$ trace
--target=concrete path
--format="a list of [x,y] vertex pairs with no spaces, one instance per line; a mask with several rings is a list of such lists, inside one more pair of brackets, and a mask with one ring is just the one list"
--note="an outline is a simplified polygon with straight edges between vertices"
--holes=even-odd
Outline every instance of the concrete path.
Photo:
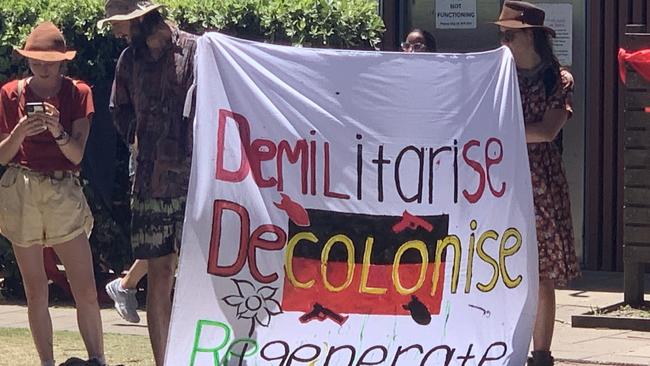
[[[141,318],[140,323],[136,324],[129,323],[121,319],[114,309],[102,309],[101,312],[104,332],[109,333],[126,334],[148,336],[146,321],[146,313],[143,311],[138,311]],[[26,306],[20,305],[0,305],[0,328],[28,328],[27,310]],[[54,331],[78,331],[75,310],[70,307],[51,307],[50,310]]]
[[[579,328],[571,328],[571,316],[586,313],[594,309],[609,306],[623,301],[623,284],[622,273],[596,272],[586,272],[582,279],[573,284],[569,290],[557,290],[557,300],[556,329],[552,348],[554,357],[561,359],[600,363],[604,365],[612,365],[627,364],[649,366],[650,362],[650,333],[622,330]],[[650,292],[646,291],[646,301]]]

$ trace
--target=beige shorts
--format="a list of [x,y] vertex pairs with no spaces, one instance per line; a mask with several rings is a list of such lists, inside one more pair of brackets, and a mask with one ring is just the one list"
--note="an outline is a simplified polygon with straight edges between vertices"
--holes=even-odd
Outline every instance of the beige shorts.
[[90,236],[93,224],[93,217],[82,190],[78,177],[73,172],[57,172],[47,175],[17,167],[10,166],[0,180],[0,232],[15,245],[26,247],[36,244],[51,246],[70,241],[83,233]]

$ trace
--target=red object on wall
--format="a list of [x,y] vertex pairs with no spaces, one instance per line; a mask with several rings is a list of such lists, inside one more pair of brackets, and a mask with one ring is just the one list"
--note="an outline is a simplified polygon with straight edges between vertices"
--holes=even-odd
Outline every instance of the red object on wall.
[[59,270],[57,266],[58,262],[58,258],[54,251],[51,247],[46,247],[43,251],[45,271],[48,279],[50,280],[63,291],[68,298],[72,298],[71,290],[64,271]]
[[650,83],[650,49],[645,49],[630,53],[620,47],[618,55],[619,71],[621,80],[625,85],[626,81],[626,74],[625,65],[628,64],[646,80]]

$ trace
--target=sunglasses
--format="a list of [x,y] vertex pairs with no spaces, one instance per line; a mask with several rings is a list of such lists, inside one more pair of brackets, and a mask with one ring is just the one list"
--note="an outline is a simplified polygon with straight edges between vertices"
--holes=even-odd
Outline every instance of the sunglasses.
[[521,32],[521,30],[520,30],[508,29],[510,30],[500,31],[499,34],[499,38],[504,42],[508,42],[508,43],[513,41],[517,33]]
[[401,45],[401,49],[406,52],[422,52],[426,50],[426,45],[422,43],[416,43],[402,42]]

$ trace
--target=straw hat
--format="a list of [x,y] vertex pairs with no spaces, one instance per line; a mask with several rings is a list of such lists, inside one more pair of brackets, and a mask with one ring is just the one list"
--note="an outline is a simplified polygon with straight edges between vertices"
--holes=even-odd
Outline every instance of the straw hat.
[[524,28],[541,28],[550,33],[552,37],[556,37],[556,32],[551,28],[544,25],[545,15],[545,11],[528,2],[507,0],[504,4],[498,21],[493,23],[508,28],[515,28],[519,29]]
[[116,21],[125,21],[138,18],[152,11],[165,6],[161,4],[154,4],[153,2],[146,0],[106,0],[105,5],[105,10],[106,18],[98,21],[97,24],[98,28],[103,28],[107,22]]
[[24,57],[36,60],[51,62],[70,60],[74,59],[77,51],[67,50],[65,39],[59,29],[52,22],[42,22],[33,29],[28,38],[23,49],[16,49],[16,52]]

